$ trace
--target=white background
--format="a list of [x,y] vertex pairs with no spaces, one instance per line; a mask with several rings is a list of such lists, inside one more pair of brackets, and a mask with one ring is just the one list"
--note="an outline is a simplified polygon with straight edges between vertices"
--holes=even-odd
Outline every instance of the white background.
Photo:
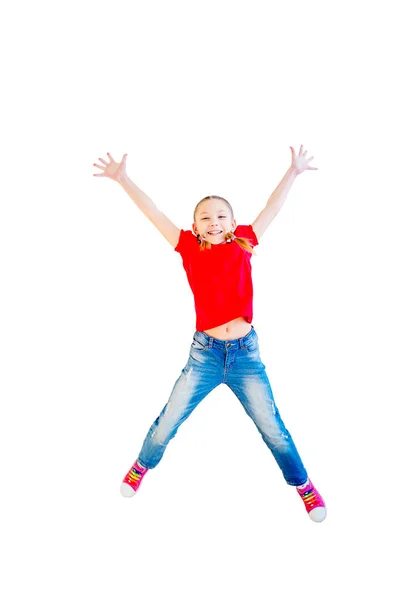
[[[399,156],[398,32],[394,2],[177,2],[20,2],[2,14],[1,180],[1,495],[2,597],[11,600],[25,598],[258,599],[359,598],[368,593],[386,599],[399,598],[396,551],[399,532],[397,407],[399,400],[398,238]],[[118,162],[128,152],[127,173],[179,228],[191,229],[194,205],[211,192],[231,201],[238,224],[252,224],[291,163],[289,146],[305,146],[319,170],[303,173],[295,182],[282,209],[261,240],[253,258],[254,322],[276,402],[310,475],[327,502],[328,516],[324,524],[311,523],[294,489],[287,486],[275,461],[237,400],[225,385],[213,391],[180,429],[157,468],[148,473],[137,496],[126,500],[118,494],[121,480],[137,456],[148,429],[162,409],[187,359],[195,325],[193,298],[179,256],[115,181],[93,177],[95,163],[109,151]]]

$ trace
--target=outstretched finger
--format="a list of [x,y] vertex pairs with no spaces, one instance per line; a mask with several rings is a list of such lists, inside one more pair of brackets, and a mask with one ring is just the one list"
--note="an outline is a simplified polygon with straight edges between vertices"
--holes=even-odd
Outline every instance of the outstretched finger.
[[310,166],[309,164],[314,158],[313,156],[308,159],[307,160],[307,168],[311,170],[317,170],[317,168],[315,167]]
[[303,145],[300,146],[299,155],[301,155],[303,149]]
[[98,159],[105,165],[108,166],[108,163],[105,162],[107,161],[105,161],[101,158]]
[[107,154],[109,157],[111,161],[115,162],[112,156],[108,153]]
[[105,169],[106,168],[100,165],[98,165],[95,163],[92,165],[98,168],[103,170],[104,171]]
[[318,168],[316,167],[308,166],[307,169],[310,170],[318,170]]

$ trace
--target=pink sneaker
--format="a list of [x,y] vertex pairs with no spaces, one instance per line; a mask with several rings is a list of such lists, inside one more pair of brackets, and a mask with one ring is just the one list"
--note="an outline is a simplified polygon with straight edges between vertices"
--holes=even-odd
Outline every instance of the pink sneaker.
[[120,490],[122,495],[125,497],[132,497],[138,490],[140,486],[142,479],[149,469],[142,467],[139,463],[137,459],[136,461],[127,474],[122,482]]
[[325,519],[326,515],[326,507],[323,499],[310,480],[308,480],[308,484],[300,489],[297,487],[297,491],[303,501],[308,514],[311,519],[315,522],[321,522]]

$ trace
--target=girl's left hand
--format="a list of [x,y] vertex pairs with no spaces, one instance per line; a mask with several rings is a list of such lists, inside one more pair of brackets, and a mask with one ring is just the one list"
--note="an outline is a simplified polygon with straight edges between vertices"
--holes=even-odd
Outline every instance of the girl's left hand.
[[315,167],[309,166],[310,161],[315,157],[306,158],[307,151],[303,151],[303,145],[301,145],[298,156],[296,154],[294,148],[290,147],[292,155],[292,162],[291,167],[295,170],[297,174],[301,174],[306,170],[319,170]]

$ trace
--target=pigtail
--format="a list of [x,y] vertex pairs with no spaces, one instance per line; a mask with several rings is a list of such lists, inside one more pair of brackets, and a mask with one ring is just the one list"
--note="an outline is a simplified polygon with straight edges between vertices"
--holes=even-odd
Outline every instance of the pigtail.
[[238,237],[232,232],[228,232],[225,237],[225,238],[228,243],[233,241],[234,242],[238,244],[241,248],[253,255],[256,255],[251,244],[251,240],[248,238],[242,237]]
[[197,237],[199,244],[200,250],[202,251],[211,249],[211,243],[207,241],[204,237],[200,237],[200,234],[198,234]]

